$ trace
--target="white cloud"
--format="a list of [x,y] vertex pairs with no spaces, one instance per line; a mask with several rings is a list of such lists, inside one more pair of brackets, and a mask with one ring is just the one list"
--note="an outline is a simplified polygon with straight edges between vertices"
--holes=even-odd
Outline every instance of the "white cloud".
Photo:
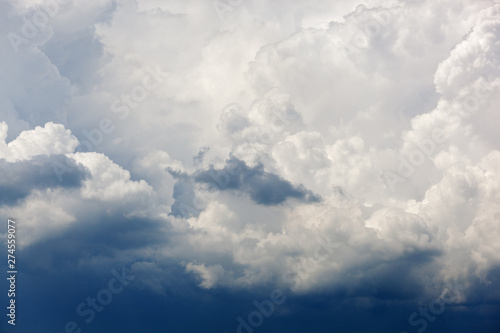
[[139,199],[144,201],[153,194],[152,188],[144,180],[134,181],[130,181],[130,172],[113,163],[109,158],[102,154],[94,153],[76,153],[70,156],[78,163],[80,163],[90,170],[91,177],[84,182],[84,186],[82,190],[82,197],[90,199],[96,199],[104,201],[130,201]]
[[50,122],[46,123],[44,127],[37,126],[32,130],[28,130],[21,132],[17,138],[8,143],[4,142],[7,136],[8,126],[5,122],[1,122],[0,127],[0,157],[10,161],[16,161],[29,159],[34,156],[40,155],[63,154],[73,152],[78,144],[78,140],[72,135],[70,130],[65,129],[63,125]]

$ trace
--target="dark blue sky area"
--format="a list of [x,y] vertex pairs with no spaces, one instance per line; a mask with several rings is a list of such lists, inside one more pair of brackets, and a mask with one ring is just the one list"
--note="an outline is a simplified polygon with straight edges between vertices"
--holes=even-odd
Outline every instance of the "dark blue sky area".
[[[84,321],[90,317],[76,314],[76,307],[88,297],[96,297],[100,290],[107,287],[114,274],[102,270],[99,275],[80,272],[54,271],[48,274],[34,271],[18,275],[18,324],[14,330],[2,323],[2,327],[10,332],[33,332],[32,327],[36,325],[36,332],[58,333],[63,332],[67,321],[75,321],[84,332],[102,333],[109,332],[134,332],[153,333],[169,331],[182,332],[237,332],[238,324],[237,317],[246,318],[258,308],[252,302],[270,300],[271,287],[248,292],[230,292],[224,289],[202,290],[195,285],[196,281],[175,267],[172,273],[179,282],[175,289],[167,290],[164,296],[143,289],[132,281],[119,293],[114,295],[112,301],[103,307],[102,312],[95,312],[95,318],[88,324]],[[364,333],[401,332],[473,332],[496,333],[500,327],[499,302],[487,302],[447,305],[442,313],[434,315],[428,310],[430,320],[425,320],[427,328],[423,322],[426,317],[420,314],[414,318],[418,323],[412,326],[408,321],[408,317],[419,310],[418,300],[398,301],[384,298],[372,299],[367,304],[365,296],[351,297],[338,293],[326,291],[305,296],[299,296],[286,289],[283,294],[285,298],[284,303],[275,306],[272,314],[268,317],[263,316],[262,325],[253,328],[254,332],[326,332]],[[495,292],[493,286],[480,290],[482,294]],[[431,301],[421,300],[425,310]],[[0,286],[6,288],[6,282]]]

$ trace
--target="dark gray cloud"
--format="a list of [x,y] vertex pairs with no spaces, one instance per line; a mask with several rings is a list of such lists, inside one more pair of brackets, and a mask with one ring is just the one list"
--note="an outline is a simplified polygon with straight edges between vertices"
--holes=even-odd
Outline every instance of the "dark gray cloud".
[[204,157],[207,152],[209,151],[209,147],[202,147],[196,156],[193,157],[193,164],[196,165],[197,165],[203,162]]
[[194,206],[195,199],[194,186],[192,182],[183,180],[178,180],[174,186],[173,193],[174,202],[171,207],[171,211],[170,215],[173,215],[177,217],[183,217],[198,216],[201,211],[199,208]]
[[70,159],[63,155],[58,155],[44,156],[34,156],[31,160],[14,162],[10,162],[0,159],[0,204],[13,204],[29,195],[33,190],[38,189],[61,187],[79,187],[84,179],[88,176],[88,171],[81,165],[77,165],[74,160]]
[[249,195],[252,200],[257,204],[269,206],[282,204],[289,199],[296,199],[305,202],[319,202],[322,198],[301,185],[295,186],[288,181],[274,174],[265,171],[262,164],[252,167],[247,166],[245,162],[238,159],[233,156],[227,160],[224,168],[219,170],[212,165],[206,170],[200,170],[191,175],[173,170],[169,168],[166,170],[177,180],[173,190],[173,199],[175,200],[171,207],[171,215],[178,217],[185,217],[198,216],[202,209],[201,203],[196,200],[194,188],[194,183],[204,183],[209,184],[210,190],[217,191],[227,191],[231,190],[236,191]]
[[305,202],[319,202],[321,198],[301,185],[295,186],[288,181],[275,174],[264,171],[264,166],[260,164],[254,167],[247,166],[245,162],[233,157],[227,160],[224,168],[220,170],[214,168],[213,165],[207,170],[197,172],[194,176],[194,181],[209,184],[211,187],[221,191],[230,190],[236,190],[248,194],[255,203],[263,205],[278,205],[284,202],[288,199],[296,199]]

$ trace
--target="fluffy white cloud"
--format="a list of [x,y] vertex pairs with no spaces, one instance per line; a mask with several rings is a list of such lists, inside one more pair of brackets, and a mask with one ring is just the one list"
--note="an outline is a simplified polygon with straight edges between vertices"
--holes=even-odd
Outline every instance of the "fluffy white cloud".
[[[432,268],[428,274],[436,279],[484,277],[498,262],[491,247],[467,244],[460,249],[450,243],[450,236],[457,242],[467,234],[467,239],[478,238],[478,230],[496,229],[494,202],[472,189],[459,191],[451,173],[458,164],[474,170],[497,154],[496,133],[483,127],[497,119],[492,110],[498,103],[498,56],[496,31],[499,23],[496,6],[480,11],[481,5],[463,4],[447,8],[444,3],[428,4],[417,7],[396,6],[371,10],[361,8],[346,18],[346,24],[332,23],[328,31],[317,29],[304,30],[276,44],[267,46],[259,52],[247,75],[256,92],[264,96],[254,101],[248,111],[238,105],[230,105],[223,111],[219,127],[232,141],[234,154],[251,164],[258,161],[296,183],[301,183],[323,195],[325,200],[322,204],[300,209],[312,209],[313,213],[298,217],[292,214],[280,223],[289,230],[286,237],[279,233],[264,234],[246,250],[245,260],[234,262],[245,265],[247,279],[266,281],[271,274],[296,269],[314,250],[314,237],[309,237],[291,258],[280,250],[287,237],[295,239],[321,227],[322,233],[339,236],[337,253],[331,256],[332,261],[319,266],[306,280],[297,279],[294,289],[309,288],[320,281],[326,285],[341,285],[344,281],[332,281],[321,277],[334,273],[345,274],[355,267],[365,267],[370,260],[379,264],[407,256],[440,257],[441,268]],[[367,44],[354,46],[356,53],[346,56],[345,47],[334,40],[348,25],[369,27],[377,22],[379,32],[362,36]],[[429,12],[430,6],[437,13],[446,13],[446,23],[439,36],[432,26],[421,26],[414,45],[415,33],[406,29],[414,16],[413,10]],[[436,84],[436,109],[421,102],[404,107],[404,99],[432,83]],[[253,248],[267,242],[272,244],[268,251],[275,259],[275,264],[267,266],[259,260],[254,264]],[[396,171],[401,164],[398,182],[402,185],[393,193],[382,175],[387,169]],[[206,279],[205,288],[214,285],[215,271],[199,265],[190,267]],[[478,188],[497,186],[496,171],[490,170],[491,178],[471,179]],[[301,123],[296,127],[285,120],[285,110],[292,110]],[[474,252],[464,266],[457,261],[464,260],[465,248]],[[338,189],[339,185],[348,196],[338,205]],[[336,218],[330,206],[345,212],[341,219]],[[480,212],[470,206],[471,200],[486,208]],[[396,68],[389,62],[403,56],[404,62],[392,63],[403,67]],[[378,96],[392,96],[370,107]],[[222,244],[230,249],[226,228]],[[468,18],[458,23],[452,13]],[[219,233],[207,227],[215,241]],[[454,48],[449,55],[442,43]],[[390,50],[386,57],[381,54],[376,50]],[[314,85],[305,83],[309,77],[314,79]],[[438,188],[447,191],[435,197]],[[334,109],[327,113],[322,104]],[[357,91],[344,91],[354,86]],[[396,78],[407,81],[402,85]]]
[[78,144],[78,140],[72,135],[70,130],[66,129],[62,124],[46,123],[44,127],[37,126],[32,130],[22,131],[17,138],[8,143],[5,141],[7,136],[8,126],[4,121],[0,125],[0,157],[10,162],[29,159],[34,156],[40,155],[63,154],[73,152]]
[[77,153],[71,156],[76,162],[81,164],[90,170],[91,177],[85,181],[82,191],[83,198],[90,198],[108,202],[109,201],[124,201],[137,200],[138,198],[145,199],[153,195],[153,189],[144,180],[134,181],[130,181],[130,172],[113,163],[109,158],[102,154],[94,153]]

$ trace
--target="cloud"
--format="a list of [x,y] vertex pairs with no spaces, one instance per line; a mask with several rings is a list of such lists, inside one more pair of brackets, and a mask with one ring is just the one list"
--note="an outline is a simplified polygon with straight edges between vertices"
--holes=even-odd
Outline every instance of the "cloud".
[[90,170],[91,178],[87,179],[82,190],[82,195],[86,198],[108,201],[126,200],[137,196],[142,195],[142,200],[147,200],[147,198],[153,195],[152,187],[143,180],[137,181],[131,181],[129,171],[125,170],[111,161],[109,158],[102,154],[94,153],[76,153],[71,156],[76,162],[85,166]]
[[[500,153],[497,110],[500,106],[499,1],[341,1],[318,3],[307,1],[129,1],[61,2],[56,15],[46,14],[54,0],[1,2],[0,29],[4,37],[14,33],[28,40],[14,47],[10,38],[0,40],[0,141],[0,216],[16,219],[19,226],[19,253],[25,274],[25,293],[53,303],[48,305],[21,297],[22,312],[38,319],[46,331],[61,329],[70,318],[82,324],[70,305],[101,290],[111,268],[127,267],[137,278],[121,302],[113,302],[88,331],[109,331],[112,319],[124,314],[115,328],[156,332],[158,327],[185,330],[235,331],[238,315],[245,320],[256,309],[253,301],[269,299],[271,290],[279,287],[287,298],[263,324],[263,331],[328,331],[409,330],[421,328],[408,322],[408,317],[444,294],[449,281],[463,286],[438,320],[427,323],[432,329],[469,331],[480,322],[483,331],[497,331],[498,294]],[[28,21],[37,27],[33,37],[23,36]],[[32,23],[42,13],[49,15],[47,24]],[[60,309],[60,304],[71,304],[55,314],[45,314],[46,309]],[[178,319],[186,316],[198,318],[185,324]],[[141,324],[134,323],[137,313],[144,317]],[[28,321],[19,328],[33,331]]]
[[274,174],[265,172],[263,166],[259,165],[254,167],[249,167],[242,161],[234,157],[226,161],[225,168],[218,170],[211,166],[208,170],[197,172],[194,176],[195,181],[209,184],[213,188],[221,190],[238,190],[249,195],[254,202],[264,205],[276,205],[285,202],[288,198],[292,198],[307,202],[317,202],[321,199],[318,196],[307,190],[302,186],[294,186],[287,181]]
[[[82,165],[78,165],[72,160],[63,155],[53,155],[49,156],[36,156],[31,159],[17,162],[7,162],[4,160],[0,160],[0,168],[2,175],[0,178],[0,204],[6,204],[11,205],[24,198],[30,194],[35,189],[39,190],[48,188],[63,187],[68,188],[81,186],[84,179],[88,176],[88,172]],[[68,170],[64,178],[58,176],[55,170],[58,170],[58,166],[62,166]]]
[[70,130],[65,129],[63,125],[50,122],[46,123],[44,127],[37,126],[32,130],[23,131],[16,139],[8,143],[4,142],[7,136],[8,125],[3,122],[0,126],[0,156],[8,161],[16,161],[30,159],[32,156],[58,154],[63,154],[73,152],[78,143],[77,139],[72,135]]

